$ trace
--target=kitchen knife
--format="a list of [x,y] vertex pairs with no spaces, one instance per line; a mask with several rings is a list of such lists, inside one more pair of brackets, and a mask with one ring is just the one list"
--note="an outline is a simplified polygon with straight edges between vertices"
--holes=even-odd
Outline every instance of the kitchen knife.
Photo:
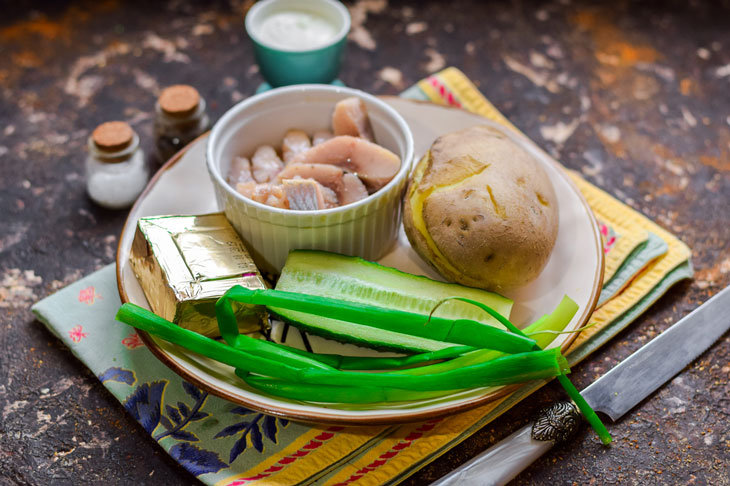
[[[614,421],[618,419],[678,373],[706,350],[730,328],[730,286],[720,292],[634,353],[580,393],[593,409],[605,413]],[[541,411],[535,421],[520,429],[500,442],[435,482],[431,486],[500,486],[505,484],[551,448],[556,443],[569,437],[579,424],[581,415],[573,402],[561,402]]]

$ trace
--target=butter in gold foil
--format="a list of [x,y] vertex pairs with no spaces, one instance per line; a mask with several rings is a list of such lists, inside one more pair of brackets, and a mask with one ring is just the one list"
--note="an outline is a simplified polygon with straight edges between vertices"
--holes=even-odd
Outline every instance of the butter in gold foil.
[[[139,219],[130,257],[131,265],[153,311],[158,315],[183,327],[211,337],[220,336],[215,313],[215,303],[231,286],[238,285],[251,289],[263,289],[267,286],[239,236],[222,213],[193,216],[167,216],[145,217]],[[233,303],[238,320],[240,333],[251,333],[268,329],[268,317],[264,307]]]

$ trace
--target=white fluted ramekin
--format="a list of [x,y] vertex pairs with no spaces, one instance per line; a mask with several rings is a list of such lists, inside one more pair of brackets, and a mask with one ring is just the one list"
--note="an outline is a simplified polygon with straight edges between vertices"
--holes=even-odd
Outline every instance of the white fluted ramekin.
[[[206,150],[207,167],[214,186],[218,205],[246,243],[260,269],[277,273],[281,270],[290,251],[296,249],[317,249],[358,256],[371,260],[377,260],[385,254],[396,240],[401,220],[401,199],[413,157],[413,139],[409,127],[400,115],[383,101],[359,90],[328,85],[297,85],[276,89],[257,95],[239,103],[226,112],[213,127]],[[350,96],[357,96],[366,103],[377,143],[399,155],[402,164],[394,178],[385,186],[365,199],[342,207],[312,211],[295,211],[271,207],[244,197],[225,181],[232,159],[236,156],[250,156],[259,145],[266,144],[278,147],[287,131],[295,127],[311,134],[318,130],[330,130],[332,112],[337,101]]]

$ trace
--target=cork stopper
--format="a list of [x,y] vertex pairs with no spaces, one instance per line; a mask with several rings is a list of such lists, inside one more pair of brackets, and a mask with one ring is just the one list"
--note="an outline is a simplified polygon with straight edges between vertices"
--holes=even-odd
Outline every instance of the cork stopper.
[[198,107],[200,100],[200,96],[197,90],[191,86],[187,85],[174,85],[164,89],[158,99],[159,106],[165,114],[174,117],[185,117],[194,113]]
[[100,125],[92,132],[92,141],[98,149],[107,152],[115,152],[123,149],[127,147],[131,144],[134,137],[134,132],[130,126],[125,122],[119,121],[111,121]]

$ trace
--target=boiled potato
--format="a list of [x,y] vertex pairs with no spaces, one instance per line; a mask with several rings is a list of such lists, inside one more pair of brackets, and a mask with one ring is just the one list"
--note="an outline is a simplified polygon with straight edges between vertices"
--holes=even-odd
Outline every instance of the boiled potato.
[[523,286],[537,277],[547,262],[555,243],[558,230],[558,204],[552,184],[539,162],[499,131],[489,126],[476,126],[439,137],[416,167],[409,181],[404,207],[404,224],[407,236],[415,250],[449,281],[499,292]]

